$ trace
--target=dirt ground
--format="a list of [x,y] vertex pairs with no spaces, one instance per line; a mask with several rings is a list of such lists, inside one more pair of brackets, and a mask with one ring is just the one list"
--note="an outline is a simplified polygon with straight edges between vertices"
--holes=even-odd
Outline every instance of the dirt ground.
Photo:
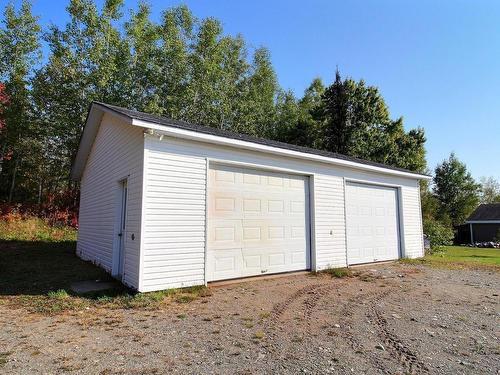
[[0,374],[62,373],[87,374],[325,374],[500,374],[500,311],[499,307],[500,275],[496,272],[464,270],[444,270],[412,265],[386,264],[366,268],[356,277],[338,279],[325,275],[299,275],[214,287],[212,295],[186,304],[172,304],[160,310],[101,310],[91,309],[46,317],[0,306]]

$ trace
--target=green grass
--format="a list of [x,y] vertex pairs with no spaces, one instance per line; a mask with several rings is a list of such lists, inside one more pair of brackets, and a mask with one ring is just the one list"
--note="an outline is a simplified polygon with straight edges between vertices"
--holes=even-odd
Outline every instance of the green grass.
[[50,242],[34,241],[0,241],[0,304],[23,308],[31,312],[46,314],[56,314],[67,311],[83,310],[87,308],[128,309],[138,308],[147,309],[156,309],[168,303],[188,303],[198,298],[211,295],[209,289],[203,286],[146,293],[137,293],[119,284],[114,289],[79,295],[74,294],[69,287],[74,281],[97,280],[108,281],[112,280],[111,276],[102,269],[80,259],[75,254],[75,241]]
[[418,259],[402,259],[400,262],[410,264],[424,264],[444,268],[452,268],[457,269],[466,268],[483,269],[500,270],[500,249],[495,249],[475,248],[459,246],[445,246],[442,250]]

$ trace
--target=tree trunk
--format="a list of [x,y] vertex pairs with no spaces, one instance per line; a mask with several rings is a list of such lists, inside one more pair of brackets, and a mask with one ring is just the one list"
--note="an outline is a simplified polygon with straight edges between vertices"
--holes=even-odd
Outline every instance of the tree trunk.
[[3,159],[5,154],[6,144],[5,142],[2,146],[0,154],[0,174],[2,173],[3,167]]
[[19,159],[16,159],[13,172],[11,184],[9,193],[8,202],[9,203],[13,202],[12,201],[13,196],[15,187],[16,176],[19,163]]
[[37,203],[40,207],[41,204],[42,190],[42,180],[40,177],[38,184],[38,196]]

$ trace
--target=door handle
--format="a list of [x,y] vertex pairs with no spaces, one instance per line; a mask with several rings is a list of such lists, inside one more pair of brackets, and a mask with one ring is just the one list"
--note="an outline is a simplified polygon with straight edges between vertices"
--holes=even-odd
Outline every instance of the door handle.
[[122,235],[122,233],[118,233],[118,236],[121,237]]

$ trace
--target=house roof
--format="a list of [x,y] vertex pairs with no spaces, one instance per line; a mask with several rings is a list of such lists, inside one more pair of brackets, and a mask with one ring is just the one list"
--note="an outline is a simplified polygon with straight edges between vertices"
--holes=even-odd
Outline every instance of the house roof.
[[467,220],[467,222],[487,221],[491,221],[500,222],[500,203],[495,203],[493,204],[482,204],[471,214]]
[[237,133],[222,129],[199,125],[151,114],[128,109],[100,102],[92,102],[80,143],[78,153],[73,164],[72,175],[73,179],[79,179],[83,170],[82,157],[86,158],[91,146],[84,146],[91,138],[93,139],[97,133],[97,126],[95,123],[101,119],[104,112],[113,113],[128,120],[133,125],[139,125],[147,128],[149,124],[160,125],[154,128],[158,130],[167,129],[176,129],[243,142],[251,144],[266,146],[272,148],[286,150],[301,154],[316,155],[334,161],[342,161],[356,164],[360,167],[365,166],[364,170],[371,168],[383,172],[384,169],[387,172],[392,171],[394,172],[389,174],[398,174],[418,179],[429,179],[429,176],[405,169],[335,153],[276,141]]

